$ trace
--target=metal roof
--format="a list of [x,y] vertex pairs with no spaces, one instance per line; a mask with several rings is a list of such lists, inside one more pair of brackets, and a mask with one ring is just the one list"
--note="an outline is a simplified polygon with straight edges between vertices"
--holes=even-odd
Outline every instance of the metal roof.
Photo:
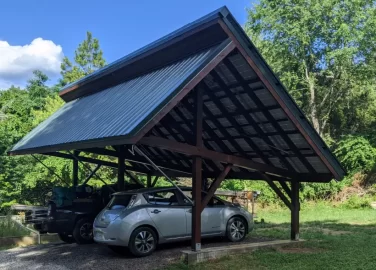
[[90,82],[103,76],[107,74],[115,71],[124,66],[129,64],[129,62],[138,57],[173,40],[180,36],[184,35],[184,34],[200,25],[213,20],[220,17],[223,12],[226,12],[227,8],[226,7],[222,7],[208,14],[203,17],[188,24],[155,41],[125,56],[92,73],[87,76],[69,84],[63,87],[59,92],[64,92],[64,91],[76,86],[82,87],[82,85]]
[[[204,111],[203,138],[205,149],[216,152],[219,159],[230,156],[250,160],[260,168],[269,168],[277,180],[291,173],[302,181],[319,181],[326,182],[333,178],[340,179],[346,174],[341,165],[312,126],[236,21],[226,8],[222,8],[154,43],[104,69],[64,89],[61,95],[68,103],[24,138],[11,150],[10,154],[42,153],[65,150],[80,149],[92,153],[103,153],[105,146],[132,144],[138,143],[152,160],[159,166],[187,174],[192,172],[192,159],[184,149],[170,149],[148,144],[152,136],[166,140],[171,144],[189,146],[193,137],[194,93],[200,90],[203,94]],[[259,179],[255,167],[233,166],[226,178]],[[208,177],[217,176],[227,161],[204,159],[203,173]],[[144,160],[137,155],[125,157],[141,172],[153,169],[144,164]],[[117,156],[116,151],[105,150],[105,155]],[[190,153],[196,150],[191,148]]]
[[12,148],[11,153],[23,153],[43,151],[40,147],[47,148],[51,152],[51,147],[75,142],[88,141],[105,138],[130,135],[138,130],[143,122],[148,119],[150,115],[161,109],[167,99],[172,97],[184,84],[214,57],[221,51],[223,44],[193,55],[187,58],[136,78],[113,87],[108,88],[94,94],[80,98],[67,103],[55,113],[28,134]]

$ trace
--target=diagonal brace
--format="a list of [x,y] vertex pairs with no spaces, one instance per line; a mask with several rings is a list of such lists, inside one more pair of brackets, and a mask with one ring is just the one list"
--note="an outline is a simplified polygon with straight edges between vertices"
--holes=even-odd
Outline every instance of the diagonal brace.
[[153,181],[151,185],[151,187],[154,187],[156,184],[159,178],[159,176],[155,176]]
[[285,181],[279,180],[281,181],[278,181],[282,187],[283,189],[290,198],[292,198],[292,194],[291,190]]
[[215,192],[218,188],[227,175],[231,170],[233,165],[232,164],[228,164],[225,168],[220,174],[214,181],[210,187],[205,197],[202,201],[201,208],[201,212],[202,212],[209,202],[210,200],[213,196]]
[[264,179],[269,185],[273,190],[280,198],[291,211],[292,207],[291,203],[285,195],[278,187],[269,176],[263,173],[260,173]]

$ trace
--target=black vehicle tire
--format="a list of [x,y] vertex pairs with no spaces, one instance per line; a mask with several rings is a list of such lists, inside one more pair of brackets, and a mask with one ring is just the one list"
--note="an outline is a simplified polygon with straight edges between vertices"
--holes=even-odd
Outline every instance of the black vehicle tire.
[[121,255],[127,254],[126,253],[127,250],[126,247],[120,246],[115,246],[109,245],[108,248],[114,252]]
[[71,243],[75,243],[75,240],[72,235],[69,235],[65,233],[58,233],[58,235],[60,239],[61,240],[66,243],[71,244]]
[[73,231],[73,237],[75,240],[77,244],[89,244],[94,242],[93,237],[93,221],[87,218],[82,218],[77,221]]
[[146,256],[151,255],[154,250],[156,249],[157,243],[157,236],[153,229],[152,229],[148,227],[142,227],[135,229],[132,233],[130,238],[128,247],[130,252],[135,256],[138,257],[142,257]]
[[229,220],[227,224],[226,235],[229,241],[234,242],[239,242],[244,240],[247,234],[247,224],[244,218],[238,217],[234,217]]

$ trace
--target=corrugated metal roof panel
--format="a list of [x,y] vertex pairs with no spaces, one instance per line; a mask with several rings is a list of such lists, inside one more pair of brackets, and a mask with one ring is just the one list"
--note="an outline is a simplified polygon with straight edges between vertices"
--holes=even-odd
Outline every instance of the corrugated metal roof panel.
[[49,118],[38,126],[13,147],[11,152],[42,147],[109,137],[124,136],[132,133],[137,126],[143,121],[169,97],[174,93],[177,88],[205,63],[214,57],[215,52],[218,46],[214,47],[162,68],[118,85],[88,96],[77,99],[66,104]]

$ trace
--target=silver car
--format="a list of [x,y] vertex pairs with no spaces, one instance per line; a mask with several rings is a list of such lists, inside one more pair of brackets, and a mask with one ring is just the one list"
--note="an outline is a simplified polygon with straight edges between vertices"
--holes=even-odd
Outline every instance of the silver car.
[[[155,249],[157,244],[185,240],[191,238],[192,206],[188,200],[174,187],[165,187],[163,188],[147,188],[131,191],[115,193],[106,208],[101,211],[95,219],[93,232],[95,241],[107,245],[116,252],[121,252],[126,246],[134,256],[146,256],[151,254]],[[214,196],[203,211],[201,215],[201,223],[202,237],[226,236],[231,241],[242,241],[253,228],[253,220],[252,215],[240,206],[224,201],[219,198]],[[191,188],[182,188],[185,196],[191,197]]]

